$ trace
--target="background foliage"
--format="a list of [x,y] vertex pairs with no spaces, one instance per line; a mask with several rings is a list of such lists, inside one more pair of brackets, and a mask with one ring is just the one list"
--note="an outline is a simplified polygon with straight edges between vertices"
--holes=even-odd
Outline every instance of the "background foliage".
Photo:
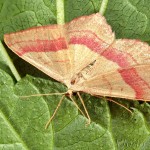
[[[6,58],[0,53],[0,150],[73,150],[101,150],[99,149],[106,150],[149,150],[150,144],[150,107],[148,103],[141,103],[137,101],[130,101],[123,99],[113,99],[133,110],[133,115],[121,107],[104,99],[100,99],[86,94],[82,94],[88,110],[92,119],[91,126],[85,127],[87,119],[81,115],[71,101],[66,97],[53,121],[47,130],[44,129],[45,124],[55,109],[61,96],[34,97],[26,99],[19,98],[19,95],[27,95],[41,93],[62,92],[66,91],[66,87],[43,74],[38,70],[22,60],[15,55],[7,48],[8,53],[12,59],[18,71],[23,78],[17,83],[6,62]],[[3,43],[3,34],[21,30],[34,26],[53,24],[57,22],[56,0],[0,0],[0,39]],[[106,6],[104,15],[115,33],[117,38],[137,38],[149,42],[150,35],[149,18],[150,20],[149,5],[150,5],[148,0],[143,1],[135,0],[110,0]],[[64,5],[65,21],[67,22],[79,16],[92,14],[98,12],[104,0],[65,0]]]

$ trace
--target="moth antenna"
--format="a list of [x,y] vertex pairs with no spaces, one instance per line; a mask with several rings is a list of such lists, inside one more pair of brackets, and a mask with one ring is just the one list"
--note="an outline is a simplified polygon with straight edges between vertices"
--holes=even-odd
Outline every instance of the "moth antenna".
[[53,114],[50,118],[48,122],[46,123],[45,128],[46,129],[47,129],[53,119],[56,114],[58,110],[61,105],[61,104],[64,99],[65,95],[63,95],[60,100]]
[[85,115],[82,110],[81,110],[76,102],[73,98],[71,94],[69,97],[73,102],[74,104],[84,117],[85,117]]
[[18,96],[21,98],[26,98],[40,96],[44,96],[57,95],[64,95],[68,92],[63,92],[65,93],[52,93],[40,94],[36,94],[25,96]]
[[109,98],[106,98],[107,100],[116,104],[122,107],[132,114],[133,113],[130,109],[123,105]]
[[81,96],[79,92],[77,92],[77,96],[78,95],[81,102],[83,106],[87,116],[88,120],[87,124],[85,125],[89,125],[91,123],[91,119],[85,105],[84,101]]

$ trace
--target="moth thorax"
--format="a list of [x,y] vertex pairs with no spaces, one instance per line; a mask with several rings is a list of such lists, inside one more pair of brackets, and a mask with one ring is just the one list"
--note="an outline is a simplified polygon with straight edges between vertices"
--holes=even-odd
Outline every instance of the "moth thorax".
[[79,84],[85,81],[90,77],[91,73],[91,71],[96,61],[95,59],[93,62],[88,65],[77,74],[76,75],[72,77],[70,85],[71,84],[72,85]]

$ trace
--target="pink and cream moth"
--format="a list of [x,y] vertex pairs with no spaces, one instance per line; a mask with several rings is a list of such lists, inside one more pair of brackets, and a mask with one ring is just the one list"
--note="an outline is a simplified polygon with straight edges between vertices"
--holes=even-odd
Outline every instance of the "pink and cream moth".
[[150,49],[149,45],[138,40],[124,39],[115,39],[115,35],[112,31],[110,26],[106,22],[105,18],[98,13],[87,16],[83,16],[63,25],[52,25],[36,27],[21,31],[4,35],[4,41],[10,49],[20,57],[36,67],[52,78],[66,85],[68,88],[69,95],[73,92],[84,92],[92,95],[114,97],[124,98],[134,100],[150,101]]

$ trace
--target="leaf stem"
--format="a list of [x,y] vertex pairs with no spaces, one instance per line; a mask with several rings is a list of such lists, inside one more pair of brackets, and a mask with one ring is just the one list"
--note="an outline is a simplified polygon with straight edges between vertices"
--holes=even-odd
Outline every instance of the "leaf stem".
[[64,10],[64,0],[56,0],[57,14],[57,24],[64,24],[65,23]]
[[109,0],[102,0],[101,6],[99,11],[103,16],[105,12],[107,7],[108,1]]
[[0,51],[3,57],[6,62],[6,63],[9,67],[10,69],[17,81],[19,81],[21,78],[13,63],[8,54],[1,41],[0,42]]

